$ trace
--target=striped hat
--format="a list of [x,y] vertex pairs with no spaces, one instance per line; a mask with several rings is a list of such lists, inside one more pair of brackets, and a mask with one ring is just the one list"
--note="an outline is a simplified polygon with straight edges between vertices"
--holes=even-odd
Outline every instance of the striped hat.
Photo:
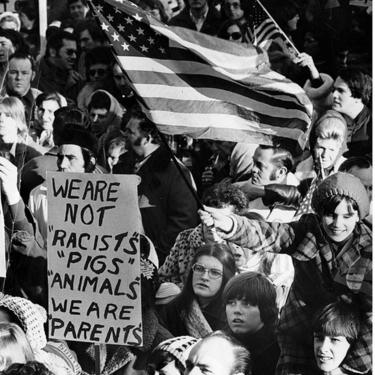
[[159,344],[154,350],[155,351],[159,350],[168,352],[174,356],[175,356],[178,361],[180,361],[183,366],[186,367],[185,364],[190,352],[192,348],[200,339],[195,338],[190,336],[181,336],[168,339]]

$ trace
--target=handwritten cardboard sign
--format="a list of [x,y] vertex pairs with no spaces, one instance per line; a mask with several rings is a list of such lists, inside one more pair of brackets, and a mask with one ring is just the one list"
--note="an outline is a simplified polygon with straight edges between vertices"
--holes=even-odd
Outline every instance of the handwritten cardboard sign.
[[140,180],[136,175],[119,175],[54,172],[47,173],[48,221],[48,275],[49,297],[49,330],[51,338],[88,342],[138,346],[142,344],[139,235],[141,228],[141,219],[137,197],[137,186]]

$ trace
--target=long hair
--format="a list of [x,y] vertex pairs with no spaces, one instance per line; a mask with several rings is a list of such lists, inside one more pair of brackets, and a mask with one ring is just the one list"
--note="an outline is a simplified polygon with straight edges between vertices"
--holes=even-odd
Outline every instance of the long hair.
[[28,129],[26,123],[25,108],[21,100],[16,97],[10,96],[3,98],[0,102],[0,111],[4,111],[5,113],[9,114],[11,118],[15,120],[17,124],[17,133],[19,138],[18,143],[25,143],[27,134],[28,134]]
[[13,360],[10,353],[12,353],[12,348],[19,347],[22,349],[26,362],[35,360],[33,352],[25,334],[20,327],[13,323],[0,323],[0,371],[2,371],[9,367],[12,364]]
[[[222,292],[229,279],[233,277],[235,273],[235,262],[234,257],[228,245],[223,243],[219,244],[214,243],[201,246],[197,251],[193,259],[192,264],[193,264],[202,256],[211,256],[219,260],[223,267],[223,277],[221,287],[210,303],[210,307],[220,309],[222,306]],[[182,291],[173,302],[175,302],[183,311],[190,312],[195,295],[193,290],[192,281],[193,271],[191,268]]]

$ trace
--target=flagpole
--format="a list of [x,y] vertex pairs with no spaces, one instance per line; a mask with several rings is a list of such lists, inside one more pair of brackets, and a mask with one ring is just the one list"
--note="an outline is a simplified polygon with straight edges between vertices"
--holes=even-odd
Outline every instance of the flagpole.
[[286,39],[290,44],[292,48],[296,51],[297,54],[301,54],[300,53],[297,48],[296,48],[292,42],[285,33],[280,27],[278,24],[267,10],[260,1],[261,0],[256,0],[259,5],[260,5],[263,10],[267,15],[274,23],[278,28],[280,32]]
[[173,152],[169,146],[167,141],[163,133],[159,130],[159,135],[165,147],[166,147],[170,154],[174,163],[183,179],[194,198],[197,204],[199,209],[203,209],[203,205],[200,200],[198,196],[197,191],[193,188],[192,184],[188,180],[182,169],[180,164]]

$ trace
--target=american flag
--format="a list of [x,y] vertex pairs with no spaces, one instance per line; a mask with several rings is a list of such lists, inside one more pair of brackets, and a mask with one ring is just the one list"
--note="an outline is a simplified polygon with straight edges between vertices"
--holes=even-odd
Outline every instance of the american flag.
[[251,13],[250,32],[250,36],[254,45],[262,48],[268,50],[272,43],[276,43],[281,48],[283,52],[290,56],[294,57],[297,55],[297,51],[273,19],[272,20],[265,10],[260,4],[258,0],[251,0]]
[[146,114],[164,134],[186,134],[196,138],[270,144],[273,136],[293,139],[304,145],[308,128],[311,122],[312,105],[303,90],[298,86],[270,69],[267,52],[255,47],[246,48],[232,42],[220,39],[187,29],[168,26],[159,22],[133,3],[126,0],[91,0],[89,3],[102,28],[106,33],[118,59],[133,86]]

